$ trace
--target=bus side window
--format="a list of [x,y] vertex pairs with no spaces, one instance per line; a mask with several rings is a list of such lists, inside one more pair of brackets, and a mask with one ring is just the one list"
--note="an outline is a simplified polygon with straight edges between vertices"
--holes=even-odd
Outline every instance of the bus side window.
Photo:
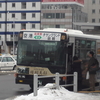
[[87,41],[86,44],[86,48],[91,48],[91,41]]

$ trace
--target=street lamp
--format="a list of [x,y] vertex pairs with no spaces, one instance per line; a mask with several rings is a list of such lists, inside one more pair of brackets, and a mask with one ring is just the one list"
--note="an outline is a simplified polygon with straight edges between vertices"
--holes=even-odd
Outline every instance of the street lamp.
[[5,0],[5,12],[6,10],[5,15],[5,40],[4,45],[5,53],[7,53],[7,43],[6,45],[7,37],[7,6],[8,8],[7,4],[7,0]]
[[16,18],[14,18],[13,21],[13,56],[15,53],[15,20],[19,20]]

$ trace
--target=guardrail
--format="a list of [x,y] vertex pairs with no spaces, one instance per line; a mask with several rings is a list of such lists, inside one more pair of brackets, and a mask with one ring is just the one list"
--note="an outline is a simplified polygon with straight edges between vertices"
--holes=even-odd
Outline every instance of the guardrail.
[[[34,74],[34,81],[33,85],[34,89],[33,92],[34,90],[34,96],[37,96],[38,84],[38,79],[41,78],[50,78],[51,76],[51,78],[55,77],[55,88],[59,89],[59,86],[73,86],[73,91],[76,92],[77,92],[77,72],[74,72],[74,74],[69,74],[67,75],[63,74],[65,75],[61,75],[58,73],[54,74],[56,75],[46,76],[38,76],[38,74]],[[68,84],[60,85],[59,82],[59,78],[64,76],[73,76],[74,77],[73,80],[73,84]]]

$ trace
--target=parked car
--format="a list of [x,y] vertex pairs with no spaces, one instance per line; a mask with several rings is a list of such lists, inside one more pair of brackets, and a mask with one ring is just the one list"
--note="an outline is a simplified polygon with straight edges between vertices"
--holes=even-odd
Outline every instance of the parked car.
[[16,60],[9,54],[0,54],[0,70],[15,70],[16,66]]
[[17,55],[12,55],[12,56],[17,62]]

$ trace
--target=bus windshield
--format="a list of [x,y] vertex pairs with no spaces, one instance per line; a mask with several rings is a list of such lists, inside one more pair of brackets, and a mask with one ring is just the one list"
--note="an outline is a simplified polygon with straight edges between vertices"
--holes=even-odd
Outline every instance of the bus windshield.
[[19,40],[18,45],[18,51],[17,64],[20,65],[29,66],[33,66],[37,67],[38,66],[42,67],[45,66],[43,67],[52,66],[58,66],[60,67],[65,66],[66,57],[65,48],[65,42],[63,41],[48,41],[32,40],[34,41],[30,40]]

